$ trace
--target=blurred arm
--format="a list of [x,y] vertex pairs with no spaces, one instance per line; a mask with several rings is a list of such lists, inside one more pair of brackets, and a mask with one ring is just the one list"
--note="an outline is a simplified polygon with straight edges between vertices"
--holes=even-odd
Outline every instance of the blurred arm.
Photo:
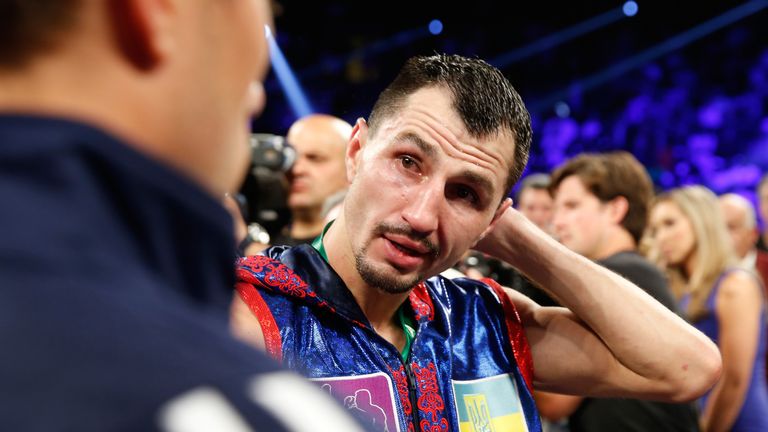
[[742,407],[750,382],[760,334],[759,327],[763,301],[759,286],[751,276],[743,272],[733,272],[724,279],[716,297],[715,310],[719,331],[719,345],[723,360],[723,375],[708,399],[701,418],[701,423],[705,432],[724,431],[730,430]]

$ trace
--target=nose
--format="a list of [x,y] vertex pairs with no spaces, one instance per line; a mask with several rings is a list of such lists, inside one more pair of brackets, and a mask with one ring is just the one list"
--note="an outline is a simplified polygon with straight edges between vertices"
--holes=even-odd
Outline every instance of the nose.
[[565,224],[563,212],[561,211],[556,210],[552,213],[551,218],[551,224],[553,228],[557,231],[563,228]]
[[432,184],[426,184],[422,187],[415,187],[408,190],[404,198],[407,202],[402,214],[403,219],[409,224],[412,229],[425,235],[429,234],[437,229],[440,209],[440,205],[444,198],[443,189],[440,185]]
[[289,173],[290,177],[296,177],[305,173],[306,169],[306,165],[304,156],[298,155]]

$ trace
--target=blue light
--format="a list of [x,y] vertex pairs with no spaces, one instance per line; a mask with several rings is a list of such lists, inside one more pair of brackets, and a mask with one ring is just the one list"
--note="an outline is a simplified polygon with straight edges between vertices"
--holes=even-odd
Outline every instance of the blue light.
[[439,35],[442,31],[443,29],[443,24],[440,20],[436,19],[435,19],[430,22],[428,27],[431,34],[435,35]]
[[315,112],[310,103],[309,100],[292,69],[269,27],[265,27],[265,32],[267,39],[272,67],[285,94],[287,99],[297,118],[306,116]]
[[561,118],[567,118],[570,114],[571,110],[568,104],[562,101],[556,103],[554,109],[557,116]]
[[635,1],[631,1],[631,0],[624,3],[622,9],[623,11],[626,16],[631,17],[637,14],[638,10],[638,5]]

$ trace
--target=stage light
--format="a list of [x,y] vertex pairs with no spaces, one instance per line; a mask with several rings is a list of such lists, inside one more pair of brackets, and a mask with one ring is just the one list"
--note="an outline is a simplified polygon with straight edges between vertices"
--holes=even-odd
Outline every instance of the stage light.
[[439,19],[435,19],[431,21],[430,22],[428,26],[430,33],[434,35],[440,35],[443,29],[443,24]]
[[623,12],[627,17],[631,17],[636,15],[638,11],[638,5],[635,1],[631,1],[631,0],[624,3],[622,8]]
[[271,29],[265,25],[265,31],[269,48],[272,69],[275,73],[287,99],[296,117],[299,118],[306,116],[314,112],[309,100],[285,56],[278,45]]
[[560,101],[555,104],[554,109],[557,116],[561,118],[568,118],[571,112],[569,105],[565,102],[564,101]]

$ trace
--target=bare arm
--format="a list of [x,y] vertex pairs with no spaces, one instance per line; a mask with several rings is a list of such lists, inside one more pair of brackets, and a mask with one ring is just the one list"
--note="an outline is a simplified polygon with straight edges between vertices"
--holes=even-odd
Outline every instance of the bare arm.
[[501,217],[492,233],[478,244],[478,249],[507,261],[547,290],[569,309],[540,307],[522,295],[507,291],[520,312],[532,349],[536,382],[541,390],[572,394],[656,399],[674,402],[691,400],[701,395],[714,384],[720,374],[721,362],[717,347],[705,336],[629,281],[565,248],[536,227],[515,210],[509,209]]
[[570,416],[576,411],[583,400],[581,396],[576,396],[538,391],[534,391],[534,398],[538,409],[541,416],[550,421],[559,421]]
[[265,341],[262,329],[258,320],[236,291],[230,308],[230,328],[234,336],[238,339],[252,346],[261,350],[265,350]]
[[713,390],[702,414],[701,423],[705,432],[725,431],[730,430],[742,407],[751,378],[753,365],[758,345],[760,317],[763,301],[759,286],[751,276],[742,272],[735,272],[728,275],[723,281],[715,301],[715,310],[719,331],[719,345],[723,360],[723,375]]

